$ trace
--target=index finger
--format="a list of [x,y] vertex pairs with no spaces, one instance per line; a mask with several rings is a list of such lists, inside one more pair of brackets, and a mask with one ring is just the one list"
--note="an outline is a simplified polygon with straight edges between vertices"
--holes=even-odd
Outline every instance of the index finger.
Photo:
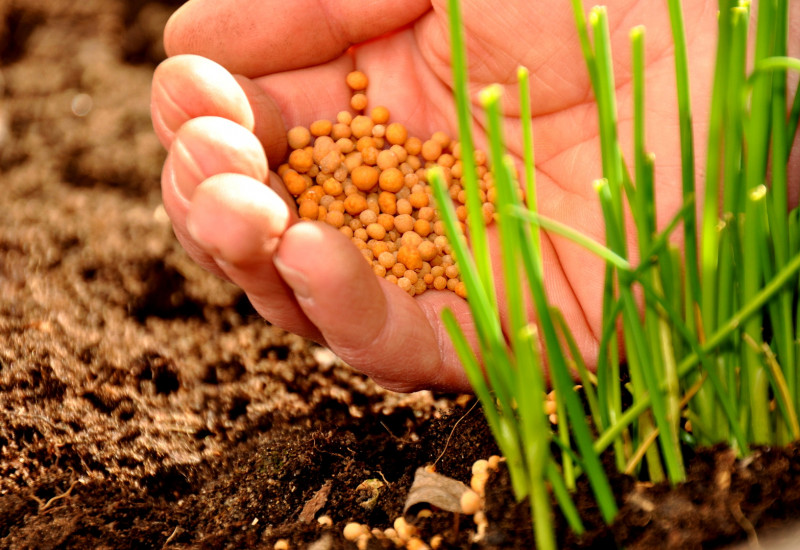
[[187,53],[196,54],[214,60],[235,74],[253,77],[316,65],[336,58],[351,46],[392,31],[411,23],[431,8],[430,0],[298,0],[290,2],[282,0],[267,0],[256,2],[236,0],[192,0],[176,11],[166,25],[164,42],[167,53],[171,56]]

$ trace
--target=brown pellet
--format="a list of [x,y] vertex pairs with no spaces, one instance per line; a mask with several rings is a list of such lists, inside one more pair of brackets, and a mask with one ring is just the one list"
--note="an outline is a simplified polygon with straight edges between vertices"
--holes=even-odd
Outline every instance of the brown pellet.
[[431,135],[431,140],[439,143],[440,147],[444,149],[450,146],[451,142],[451,138],[445,133],[441,131],[438,131]]
[[410,280],[405,277],[400,277],[397,282],[397,286],[407,292],[411,291],[413,286]]
[[409,137],[405,142],[405,149],[407,150],[408,154],[414,156],[419,155],[422,149],[422,142],[419,138],[415,137]]
[[404,179],[402,174],[398,168],[390,167],[381,171],[379,178],[379,186],[384,191],[395,193],[401,190],[404,185]]
[[305,149],[296,149],[290,154],[288,162],[291,168],[300,173],[308,172],[314,162],[312,154]]
[[308,128],[300,126],[288,130],[287,137],[289,147],[293,149],[301,149],[310,144],[311,138],[311,134]]
[[420,245],[423,239],[419,234],[412,230],[404,233],[401,238],[401,244],[410,246],[416,248]]
[[383,240],[379,240],[373,239],[367,243],[373,251],[376,258],[385,252],[390,252],[388,243]]
[[452,168],[455,164],[455,158],[450,154],[444,153],[439,156],[436,162],[441,166],[446,168],[450,168],[452,171]]
[[336,120],[338,122],[349,126],[352,120],[352,114],[348,111],[344,110],[337,113]]
[[357,139],[365,137],[372,137],[372,130],[374,126],[372,119],[364,115],[358,115],[353,120],[350,126],[352,132],[352,136]]
[[335,149],[328,152],[319,162],[320,171],[325,174],[333,174],[340,166],[343,160],[343,155],[337,150]]
[[328,210],[325,220],[325,222],[332,226],[337,228],[341,228],[344,224],[344,214],[341,212]]
[[435,258],[439,251],[438,250],[434,243],[428,240],[425,240],[419,244],[418,249],[420,253],[421,257],[424,262],[428,262]]
[[351,97],[350,104],[352,109],[360,112],[365,110],[367,106],[367,98],[366,94],[362,93],[356,93]]
[[308,187],[306,179],[301,176],[298,172],[292,169],[289,169],[284,173],[283,178],[284,183],[289,193],[293,195],[297,196],[304,192]]
[[402,245],[397,253],[397,261],[403,264],[408,269],[416,270],[422,267],[422,258],[418,248],[407,245]]
[[312,219],[316,219],[318,215],[318,203],[312,200],[304,200],[299,203],[298,208],[298,214],[301,218]]
[[435,211],[432,207],[428,206],[424,206],[419,209],[417,215],[418,219],[423,219],[428,221],[432,223],[434,222],[435,215]]
[[382,106],[376,106],[371,110],[370,115],[375,124],[385,125],[388,121],[390,117],[390,112],[386,107]]
[[348,138],[341,138],[336,141],[336,145],[338,149],[342,154],[346,155],[350,153],[355,149],[355,145],[352,140]]
[[346,77],[346,83],[351,90],[356,91],[362,91],[367,89],[368,83],[368,79],[366,75],[360,71],[356,70],[349,73]]
[[420,209],[429,205],[429,197],[427,193],[423,192],[412,192],[408,199],[412,206],[416,209]]
[[398,214],[405,215],[409,215],[413,213],[413,206],[409,200],[404,198],[400,198],[402,199],[397,200],[397,210]]
[[376,168],[370,166],[360,165],[351,171],[351,179],[353,183],[359,190],[367,192],[374,188],[378,182],[379,172]]
[[382,213],[378,215],[378,222],[389,232],[393,230],[395,225],[394,222],[394,217],[391,215],[386,213]]
[[298,202],[305,200],[311,200],[318,204],[321,198],[325,194],[321,186],[317,185],[313,185],[305,190],[298,198]]
[[323,190],[326,194],[326,195],[334,197],[339,195],[343,192],[343,188],[342,183],[335,178],[331,177],[322,184]]
[[331,137],[326,135],[327,136],[321,136],[315,139],[312,149],[314,163],[319,165],[324,157],[329,153],[336,150],[335,142]]
[[363,210],[359,215],[359,219],[364,226],[377,222],[377,214],[370,209],[369,208],[370,201],[367,199],[367,209]]
[[330,134],[332,127],[332,122],[328,120],[319,120],[312,123],[309,128],[311,135],[318,137],[328,135]]
[[417,173],[409,173],[404,176],[404,185],[413,191],[414,187],[419,186],[420,178]]
[[421,154],[424,159],[431,162],[436,161],[442,152],[442,147],[440,143],[432,139],[425,141],[422,145]]
[[415,221],[410,214],[400,214],[395,217],[394,222],[395,229],[402,235],[404,233],[413,230]]
[[345,200],[344,203],[345,210],[351,215],[356,216],[366,209],[367,205],[364,197],[358,194],[349,195]]
[[368,165],[373,166],[377,164],[378,150],[375,146],[369,146],[362,151],[362,157],[364,164]]
[[350,173],[356,167],[362,165],[362,157],[361,152],[356,150],[349,153],[345,155],[345,165]]
[[383,150],[379,152],[377,159],[377,164],[378,168],[382,170],[386,170],[390,168],[397,168],[399,164],[399,161],[396,154],[390,150]]
[[349,124],[335,123],[337,124],[333,124],[330,136],[335,142],[341,139],[346,139],[351,137],[352,131]]
[[408,137],[408,133],[404,125],[397,123],[391,123],[386,128],[385,138],[391,145],[403,145],[406,141]]
[[388,251],[380,254],[378,260],[383,267],[387,269],[391,269],[396,263],[395,255]]
[[369,237],[368,233],[366,229],[362,227],[363,228],[356,229],[354,232],[354,239],[357,239],[365,243],[369,240]]
[[378,200],[381,211],[387,214],[394,215],[397,210],[397,199],[395,194],[387,191],[382,191],[379,196]]
[[399,163],[404,163],[408,157],[408,153],[405,148],[401,145],[392,145],[389,149],[397,158]]
[[430,222],[427,220],[421,219],[417,219],[414,223],[414,231],[422,237],[427,237],[431,233],[432,229]]
[[408,268],[403,263],[398,260],[391,268],[391,273],[396,277],[402,277],[405,272]]
[[386,234],[386,229],[380,224],[378,222],[369,224],[366,228],[366,231],[369,237],[373,239],[381,240],[385,238]]

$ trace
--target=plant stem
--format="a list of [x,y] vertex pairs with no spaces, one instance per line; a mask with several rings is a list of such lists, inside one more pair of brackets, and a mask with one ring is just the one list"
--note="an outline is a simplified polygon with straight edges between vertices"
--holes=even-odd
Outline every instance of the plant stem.
[[[457,110],[459,137],[462,153],[463,182],[477,182],[477,178],[474,157],[474,143],[472,135],[472,129],[469,94],[467,83],[467,65],[463,23],[459,0],[448,0],[453,76],[453,87]],[[484,286],[484,290],[492,303],[496,302],[490,258],[488,251],[488,241],[482,217],[481,203],[477,185],[464,185],[467,197],[468,225],[470,233],[470,240],[480,280]]]

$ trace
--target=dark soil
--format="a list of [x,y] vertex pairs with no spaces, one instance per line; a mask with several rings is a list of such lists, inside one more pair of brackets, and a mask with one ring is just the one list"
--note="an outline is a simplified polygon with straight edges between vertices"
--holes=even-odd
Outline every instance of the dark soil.
[[[497,452],[479,410],[464,399],[427,393],[400,395],[381,390],[321,348],[264,323],[237,289],[212,277],[193,264],[176,243],[160,202],[158,177],[164,154],[150,126],[148,101],[151,72],[163,56],[160,38],[165,20],[179,2],[134,0],[0,0],[0,461],[0,548],[271,548],[277,539],[288,539],[290,547],[353,548],[340,534],[349,520],[385,530],[399,516],[416,468],[437,461],[437,472],[468,482],[472,462]],[[691,481],[676,489],[638,484],[624,475],[613,478],[622,511],[614,528],[604,528],[583,484],[577,492],[590,533],[580,540],[559,530],[564,548],[709,548],[722,546],[800,518],[800,446],[760,450],[741,463],[723,448],[700,451],[691,462]],[[437,510],[431,517],[408,516],[425,541],[441,533],[445,548],[531,548],[530,518],[524,504],[515,504],[504,468],[490,478],[486,506],[490,529],[479,543],[472,518]],[[381,480],[377,496],[360,484],[369,479]],[[324,514],[333,520],[329,528],[315,521]],[[375,538],[370,548],[393,547]]]

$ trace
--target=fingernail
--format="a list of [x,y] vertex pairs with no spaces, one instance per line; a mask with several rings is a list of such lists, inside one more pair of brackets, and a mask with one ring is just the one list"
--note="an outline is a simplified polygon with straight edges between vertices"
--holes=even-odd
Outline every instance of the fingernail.
[[176,137],[171,148],[169,161],[172,172],[173,184],[181,198],[187,201],[191,200],[195,189],[205,178],[196,160],[190,153],[188,149],[180,137]]
[[306,300],[311,298],[311,294],[307,277],[301,272],[287,265],[276,255],[273,258],[273,262],[277,270],[287,284],[291,287],[297,298]]
[[170,131],[176,132],[181,125],[191,118],[188,114],[179,107],[177,102],[173,98],[174,96],[163,82],[158,81],[154,83],[153,93],[154,101],[158,106],[157,113],[161,120]]

